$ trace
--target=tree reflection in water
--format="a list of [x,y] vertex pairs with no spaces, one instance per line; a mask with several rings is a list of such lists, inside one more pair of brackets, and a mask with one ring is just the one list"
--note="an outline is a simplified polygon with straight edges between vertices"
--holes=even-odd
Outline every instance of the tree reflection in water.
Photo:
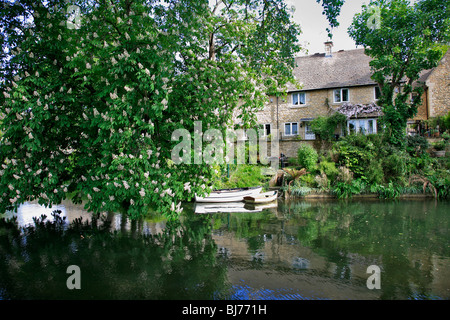
[[[111,214],[88,221],[77,219],[69,223],[56,212],[53,219],[38,217],[31,226],[19,226],[16,220],[0,219],[0,298],[5,299],[308,299],[428,299],[449,298],[448,272],[449,268],[448,225],[450,203],[429,201],[381,201],[341,202],[280,201],[277,209],[262,212],[198,215],[187,208],[179,221],[166,221],[156,230],[159,220],[129,221],[123,216]],[[81,290],[68,290],[66,286],[67,275],[66,270],[69,265],[79,265],[81,272]],[[367,267],[374,264],[381,268],[381,290],[370,290],[366,288]],[[151,225],[151,230],[144,229],[147,222]]]
[[[100,219],[94,217],[91,221],[74,220],[70,225],[54,210],[52,222],[44,216],[34,219],[34,225],[19,228],[16,219],[0,219],[0,250],[2,258],[0,262],[0,293],[2,299],[201,299],[209,299],[214,295],[220,295],[225,289],[225,264],[217,262],[217,248],[211,237],[211,225],[207,216],[200,216],[180,222],[168,222],[161,233],[145,235],[136,231],[136,221],[130,232],[112,230],[111,221],[104,217]],[[68,290],[65,282],[69,276],[66,272],[68,265],[78,265],[81,271],[81,290]]]

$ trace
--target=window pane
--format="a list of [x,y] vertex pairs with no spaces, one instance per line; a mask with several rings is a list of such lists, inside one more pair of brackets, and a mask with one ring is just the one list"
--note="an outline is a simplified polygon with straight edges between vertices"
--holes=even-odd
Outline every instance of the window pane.
[[341,102],[341,95],[340,90],[334,90],[334,101],[337,102]]
[[271,128],[270,124],[266,124],[265,127],[265,133],[267,136],[271,134]]
[[308,134],[313,134],[313,131],[311,130],[311,126],[309,122],[306,122],[305,125],[305,133]]
[[290,123],[286,123],[285,126],[285,135],[291,135],[291,128]]
[[299,103],[301,104],[305,104],[305,99],[306,101],[305,96],[307,94],[303,93],[300,93],[299,96]]
[[374,132],[374,121],[372,120],[368,120],[368,132],[369,134],[373,134]]
[[366,121],[364,120],[359,120],[359,131],[364,134],[366,133]]
[[342,101],[349,101],[349,94],[348,89],[342,89]]
[[293,105],[298,105],[299,103],[299,99],[298,101],[299,96],[298,94],[294,94],[292,95],[293,99]]
[[350,133],[354,133],[356,130],[356,124],[354,120],[352,120],[348,122],[348,126],[349,130]]
[[375,88],[375,99],[378,100],[380,98],[381,94],[380,88],[377,86]]
[[297,135],[298,133],[298,123],[292,123],[292,133],[293,135]]

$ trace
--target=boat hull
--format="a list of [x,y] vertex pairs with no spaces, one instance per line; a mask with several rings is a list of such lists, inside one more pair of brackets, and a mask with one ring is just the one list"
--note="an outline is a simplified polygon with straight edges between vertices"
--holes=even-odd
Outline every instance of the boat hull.
[[205,214],[228,213],[252,213],[261,212],[264,210],[269,210],[277,207],[277,201],[265,204],[251,204],[247,203],[240,201],[242,202],[217,203],[196,203],[195,205],[194,212],[197,214]]
[[252,196],[246,196],[244,197],[244,201],[247,203],[254,204],[258,204],[269,203],[275,201],[277,198],[277,191],[272,191],[274,192],[267,192],[265,193]]
[[256,195],[260,193],[263,187],[257,187],[255,188],[247,188],[231,189],[215,191],[211,192],[208,196],[204,197],[195,196],[195,201],[205,203],[214,203],[237,202],[244,201],[244,197]]

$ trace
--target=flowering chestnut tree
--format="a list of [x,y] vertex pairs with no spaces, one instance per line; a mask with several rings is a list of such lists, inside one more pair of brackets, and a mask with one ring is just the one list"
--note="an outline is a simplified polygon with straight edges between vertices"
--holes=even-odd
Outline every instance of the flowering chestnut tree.
[[297,40],[300,30],[291,20],[291,14],[282,0],[249,0],[223,1],[193,0],[82,0],[78,1],[48,0],[3,1],[0,10],[1,51],[0,98],[1,141],[0,146],[0,212],[17,207],[25,201],[35,200],[44,205],[58,204],[71,193],[75,202],[85,201],[85,208],[93,212],[123,211],[132,217],[139,217],[153,208],[170,217],[176,217],[181,211],[181,201],[190,200],[194,194],[208,193],[214,170],[209,164],[175,164],[171,159],[171,151],[177,142],[170,139],[174,130],[184,128],[193,133],[194,122],[202,121],[204,129],[215,128],[223,129],[232,124],[237,113],[242,124],[252,124],[255,111],[263,107],[267,91],[282,87],[292,80],[293,56],[300,49]]

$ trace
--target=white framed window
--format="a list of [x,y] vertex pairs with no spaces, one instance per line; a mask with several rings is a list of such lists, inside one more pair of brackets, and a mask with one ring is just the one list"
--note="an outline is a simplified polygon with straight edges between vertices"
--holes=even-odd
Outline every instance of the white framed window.
[[271,134],[272,130],[272,124],[270,123],[266,123],[268,124],[264,124],[263,127],[264,135],[262,135],[266,137],[269,136]]
[[370,134],[375,134],[377,132],[376,121],[375,119],[368,119],[367,122],[367,133]]
[[377,132],[377,120],[375,119],[352,119],[347,121],[347,129],[349,133],[353,133],[372,134],[376,134]]
[[333,91],[333,95],[334,103],[348,102],[349,100],[349,89],[345,88],[341,89],[336,89]]
[[297,122],[294,122],[290,123],[285,123],[284,126],[284,135],[287,136],[291,136],[298,135],[298,127],[299,127]]
[[306,104],[306,94],[305,92],[301,92],[299,93],[293,93],[292,96],[292,105],[295,106],[301,106]]

